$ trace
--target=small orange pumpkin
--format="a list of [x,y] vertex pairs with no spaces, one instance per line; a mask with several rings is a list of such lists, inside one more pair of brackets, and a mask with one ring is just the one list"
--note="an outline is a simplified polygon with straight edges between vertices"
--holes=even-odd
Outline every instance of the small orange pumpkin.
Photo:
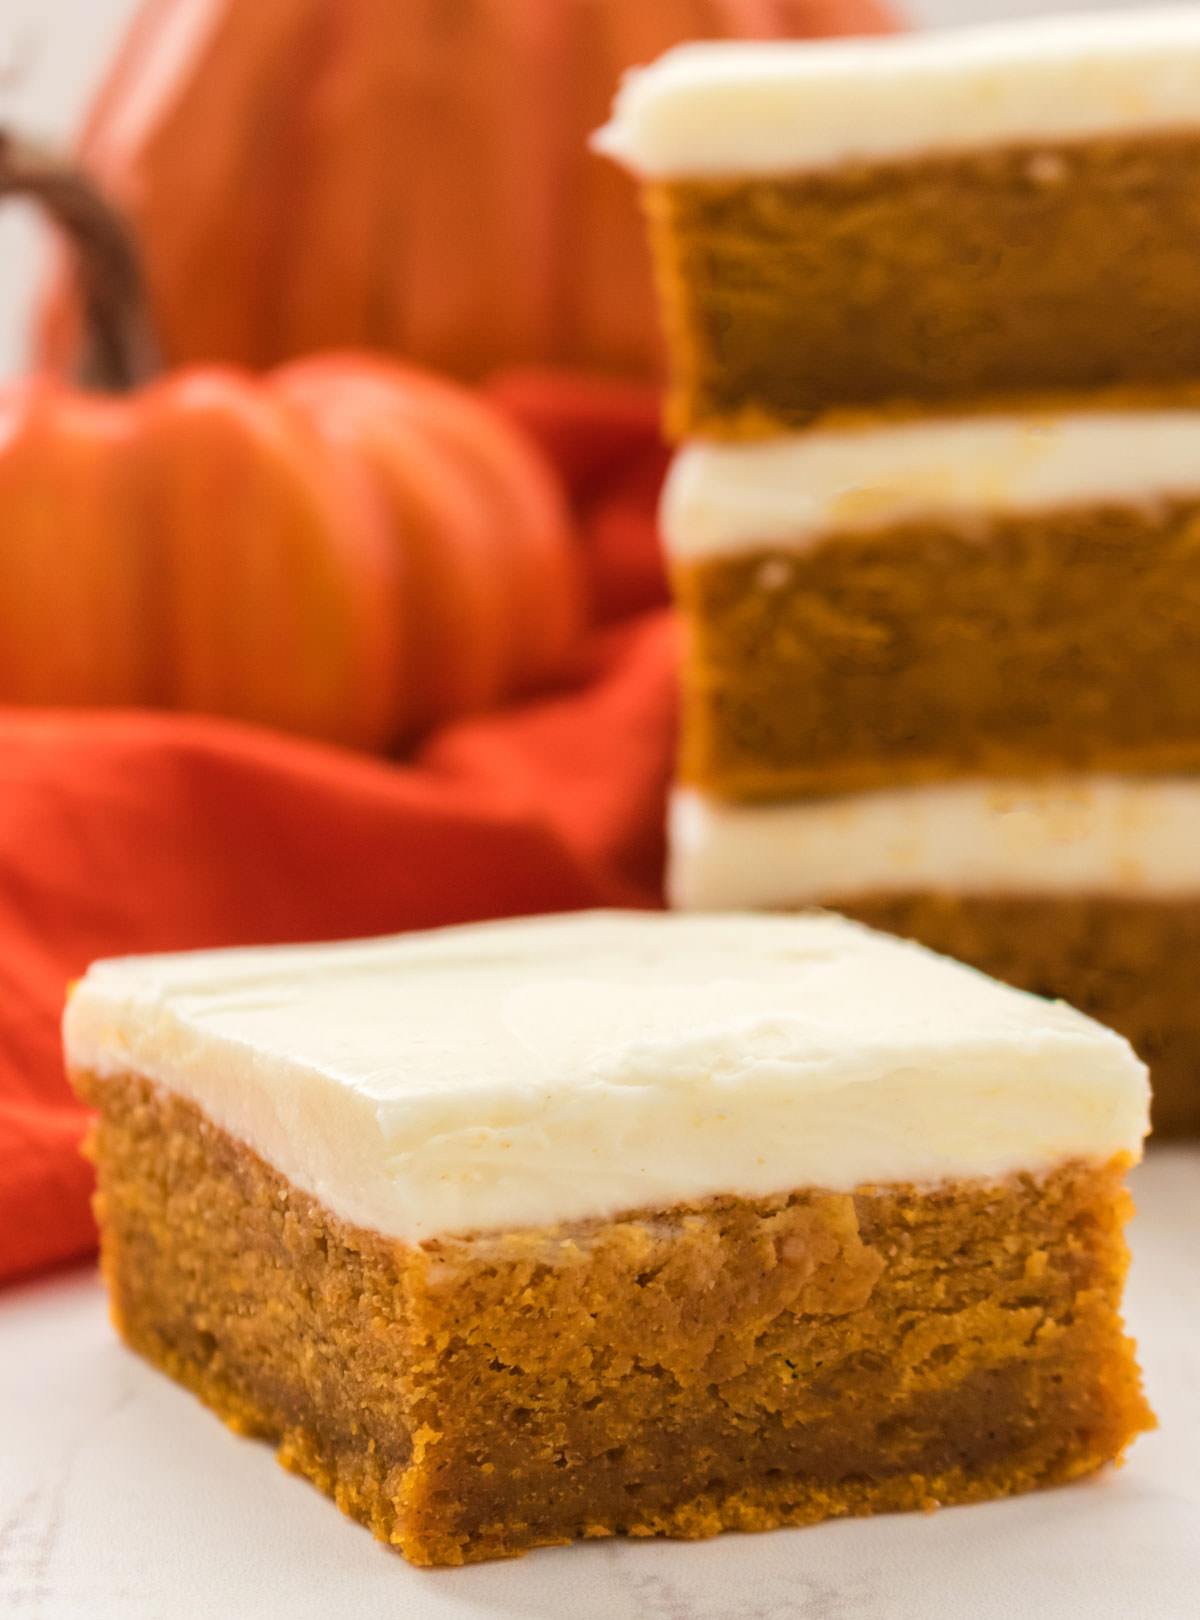
[[[167,354],[175,363],[219,359],[260,367],[331,345],[370,346],[468,378],[509,363],[551,363],[648,377],[659,369],[657,323],[643,229],[629,178],[588,152],[586,136],[604,120],[621,72],[688,38],[788,37],[879,31],[889,26],[885,0],[149,0],[124,44],[85,127],[80,157],[132,220],[146,253],[149,283]],[[71,342],[60,289],[50,316],[46,352],[61,359]]]
[[356,355],[323,356],[260,378],[230,369],[187,369],[145,381],[152,356],[134,258],[107,208],[81,178],[11,141],[0,140],[0,194],[23,192],[43,201],[79,246],[98,361],[90,369],[123,391],[101,396],[34,378],[0,395],[0,702],[153,705],[234,716],[361,747],[387,748],[453,716],[486,707],[549,679],[560,667],[579,626],[579,595],[568,518],[552,472],[516,429],[456,384]]

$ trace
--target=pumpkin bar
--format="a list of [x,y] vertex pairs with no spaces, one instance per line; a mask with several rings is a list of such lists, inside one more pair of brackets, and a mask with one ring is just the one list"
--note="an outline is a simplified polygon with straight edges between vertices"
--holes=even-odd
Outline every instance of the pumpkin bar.
[[685,627],[681,776],[687,785],[736,801],[825,796],[958,778],[1072,772],[1180,773],[1200,766],[1200,484],[1200,410],[1159,408],[1124,410],[1080,406],[1066,410],[834,425],[743,446],[695,443],[677,455],[663,497],[662,528]]
[[1125,1034],[1153,1068],[1156,1129],[1200,1131],[1200,685],[1200,413],[1183,408],[1076,409],[827,426],[750,445],[693,444],[676,459],[662,513],[686,628],[682,778],[672,813],[671,898],[683,909],[826,906],[919,940],[1023,988],[1063,998]]
[[851,41],[691,44],[628,76],[598,146],[641,177],[652,233],[672,376],[668,418],[674,434],[742,437],[799,427],[829,408],[875,409],[915,402],[947,409],[984,397],[1124,385],[1190,384],[1200,373],[1200,303],[1194,295],[1200,252],[1200,7],[1064,17]]
[[1153,1423],[1120,1317],[1128,1201],[1122,1182],[1146,1131],[1146,1072],[1122,1039],[1071,1010],[998,985],[968,968],[831,915],[691,917],[608,913],[477,926],[372,942],[119,960],[94,965],[69,998],[64,1043],[74,1085],[99,1111],[93,1142],[103,1263],[116,1326],[131,1346],[196,1393],[236,1430],[255,1435],[416,1564],[458,1564],[594,1535],[700,1536],[879,1511],[978,1501],[1091,1474]]

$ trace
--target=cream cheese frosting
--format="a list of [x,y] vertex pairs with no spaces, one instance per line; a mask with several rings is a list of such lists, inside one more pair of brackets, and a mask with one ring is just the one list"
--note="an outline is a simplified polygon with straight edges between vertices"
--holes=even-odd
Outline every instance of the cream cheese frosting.
[[768,548],[807,549],[831,532],[882,529],[925,518],[968,518],[982,514],[1020,513],[1099,503],[1138,505],[1200,495],[1200,412],[1182,408],[1009,414],[823,429],[738,445],[692,442],[676,456],[663,491],[660,519],[667,550],[676,558],[691,560]]
[[949,150],[978,149],[989,145],[1195,128],[1200,124],[1200,7],[1188,6],[1039,18],[973,27],[847,40],[807,42],[712,42],[683,45],[624,79],[609,123],[594,139],[595,147],[646,178],[715,177],[825,169],[853,161],[896,160]]
[[1138,1151],[1147,1125],[1147,1075],[1124,1040],[1070,1009],[1001,986],[968,968],[839,918],[594,913],[461,928],[361,943],[120,959],[94,964],[69,997],[64,1029],[68,1067],[101,1075],[138,1073],[182,1095],[340,1217],[410,1242],[452,1233],[504,1231],[688,1202],[723,1193],[757,1197],[805,1185],[847,1191],[861,1184],[985,1177]]
[[844,902],[869,894],[937,889],[972,894],[1098,895],[1167,899],[1200,895],[1200,778],[1083,775],[1031,781],[969,780],[762,806],[725,804],[688,789],[676,789],[671,808],[669,891],[673,904],[685,909],[714,910]]

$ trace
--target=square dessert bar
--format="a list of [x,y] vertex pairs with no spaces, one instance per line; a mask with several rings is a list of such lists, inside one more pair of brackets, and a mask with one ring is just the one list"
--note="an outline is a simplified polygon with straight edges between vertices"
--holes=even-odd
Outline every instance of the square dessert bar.
[[804,433],[738,445],[693,442],[676,456],[663,503],[663,527],[685,629],[680,777],[673,815],[671,896],[694,909],[827,906],[921,941],[1020,987],[1064,999],[1126,1035],[1153,1069],[1156,1130],[1200,1130],[1200,681],[1200,410],[1165,404],[1120,409],[1078,401],[1070,408],[820,424]]
[[978,397],[1115,385],[1192,383],[1200,374],[1200,303],[1193,295],[1200,255],[1200,11],[1195,6],[1067,17],[849,41],[690,44],[629,76],[597,144],[644,181],[671,364],[670,426],[677,435],[743,436],[800,426],[825,410],[918,401],[946,407]]
[[747,445],[692,443],[677,454],[663,494],[662,529],[685,628],[680,776],[691,786],[740,801],[821,796],[969,777],[1024,777],[1102,771],[1149,775],[1200,769],[1200,410],[1165,405],[1117,410],[1080,403],[1064,409],[833,423]]
[[113,1318],[128,1343],[201,1397],[236,1430],[269,1438],[281,1458],[417,1564],[458,1564],[594,1535],[700,1535],[988,1498],[1073,1479],[1113,1459],[1152,1421],[1118,1309],[1126,1266],[1124,1170],[1139,1154],[1148,1112],[1145,1071],[1124,1041],[1071,1010],[995,984],[970,969],[831,915],[688,917],[612,913],[477,926],[358,944],[209,953],[97,963],[73,991],[64,1026],[73,1083],[96,1107],[97,1210]]

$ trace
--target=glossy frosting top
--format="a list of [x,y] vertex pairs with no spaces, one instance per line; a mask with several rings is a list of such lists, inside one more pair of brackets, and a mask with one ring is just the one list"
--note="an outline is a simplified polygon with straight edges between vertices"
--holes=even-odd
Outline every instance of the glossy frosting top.
[[736,176],[827,168],[848,162],[910,158],[942,151],[1200,127],[1200,7],[1188,6],[1037,18],[981,26],[856,39],[803,42],[703,42],[676,47],[653,65],[626,75],[609,123],[595,138],[596,147],[647,178]]
[[64,1017],[67,1060],[73,1070],[144,1075],[198,1103],[211,1118],[343,1218],[411,1242],[451,1233],[511,1230],[733,1194],[759,1196],[807,1185],[846,1191],[862,1183],[987,1177],[1138,1150],[1147,1124],[1146,1072],[1125,1041],[1071,1010],[1003,987],[960,965],[832,916],[776,917],[594,913],[452,929],[370,942],[123,959],[95,964],[75,989]]
[[911,420],[865,426],[835,426],[743,444],[690,443],[675,458],[662,496],[661,523],[667,549],[678,559],[689,560],[768,548],[805,550],[831,534],[885,529],[920,520],[1034,512],[1087,504],[1139,505],[1165,498],[1193,498],[1200,494],[1200,411],[1178,407],[1165,409],[1050,411]]
[[986,896],[1098,896],[1162,900],[1200,897],[1200,778],[1139,775],[1066,774],[1039,779],[974,779],[919,784],[773,804],[731,804],[681,788],[672,797],[669,889],[674,904],[690,911],[848,903],[863,896],[927,891]]

